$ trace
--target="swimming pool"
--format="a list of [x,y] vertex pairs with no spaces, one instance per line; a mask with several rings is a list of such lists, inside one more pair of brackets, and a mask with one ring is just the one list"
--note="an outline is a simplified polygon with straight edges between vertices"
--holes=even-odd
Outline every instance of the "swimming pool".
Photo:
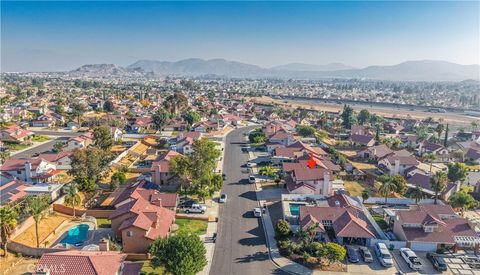
[[300,206],[304,206],[306,204],[296,203],[290,203],[289,206],[291,215],[298,216],[299,216],[299,210]]
[[88,224],[79,224],[69,229],[66,236],[59,243],[75,245],[76,246],[82,245],[85,240],[86,240],[88,234],[89,226]]

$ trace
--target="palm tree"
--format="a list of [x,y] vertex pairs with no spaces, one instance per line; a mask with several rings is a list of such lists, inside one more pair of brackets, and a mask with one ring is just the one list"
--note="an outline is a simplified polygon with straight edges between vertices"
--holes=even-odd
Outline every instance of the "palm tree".
[[432,170],[432,164],[435,159],[436,159],[436,155],[432,153],[429,153],[425,155],[424,158],[425,161],[430,163],[429,173],[430,172],[431,174]]
[[4,252],[4,256],[8,258],[7,247],[7,246],[9,239],[11,233],[16,226],[17,224],[17,219],[18,215],[14,208],[10,205],[8,204],[1,208],[0,209],[0,225],[1,229],[0,236],[3,246]]
[[10,152],[6,151],[0,151],[0,163],[1,163],[10,157]]
[[435,175],[430,178],[430,182],[432,189],[435,193],[434,204],[437,204],[438,194],[439,193],[444,190],[448,181],[448,178],[446,173],[442,171],[438,171]]
[[77,189],[75,184],[71,184],[68,189],[67,193],[64,200],[66,205],[69,206],[71,206],[73,209],[73,216],[75,219],[75,208],[80,205],[81,201],[81,199],[78,193],[77,194]]
[[387,204],[387,199],[390,194],[397,189],[397,187],[395,183],[389,178],[387,181],[383,182],[382,186],[379,189],[380,193],[385,196],[385,204]]
[[362,203],[369,198],[369,191],[366,189],[364,189],[361,194],[362,198]]
[[422,198],[423,200],[424,195],[421,188],[418,186],[412,190],[411,196],[414,200],[415,198],[415,203],[418,204],[418,203]]
[[26,200],[26,212],[32,216],[35,222],[35,226],[36,238],[37,248],[39,247],[39,243],[38,226],[39,222],[44,218],[44,211],[48,209],[49,205],[48,197],[44,195],[38,195],[36,196],[28,196]]

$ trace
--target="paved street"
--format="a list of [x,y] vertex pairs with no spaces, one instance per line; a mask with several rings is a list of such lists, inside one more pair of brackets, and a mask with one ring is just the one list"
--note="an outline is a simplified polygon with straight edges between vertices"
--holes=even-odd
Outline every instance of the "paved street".
[[247,162],[248,158],[248,154],[242,153],[240,145],[237,143],[245,142],[244,133],[252,129],[252,127],[238,129],[233,131],[227,135],[224,168],[224,172],[227,176],[222,192],[227,193],[228,197],[227,203],[220,206],[218,229],[218,238],[215,247],[213,263],[210,271],[210,275],[250,274],[286,274],[275,266],[270,260],[266,243],[263,226],[260,220],[252,217],[251,210],[258,205],[254,185],[248,183],[248,174],[241,172],[241,166]]
[[29,129],[37,135],[57,136],[62,137],[73,137],[78,136],[82,134],[81,132],[77,132],[62,130],[64,131],[57,131],[45,129],[37,130],[37,128],[30,127],[32,128]]
[[11,156],[11,159],[15,159],[30,158],[34,156],[36,154],[40,154],[46,152],[51,151],[56,142],[60,141],[64,141],[68,140],[68,137],[58,137],[60,138],[52,139],[53,140],[47,142],[18,153],[15,154]]

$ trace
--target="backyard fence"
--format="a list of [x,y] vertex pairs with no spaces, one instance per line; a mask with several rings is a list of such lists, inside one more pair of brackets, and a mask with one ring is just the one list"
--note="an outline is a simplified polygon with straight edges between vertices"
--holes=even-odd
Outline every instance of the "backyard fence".
[[[93,209],[86,209],[88,210],[82,209],[75,209],[75,214],[78,216],[85,214],[88,216],[91,216],[97,218],[107,218],[112,214],[114,210]],[[60,213],[68,215],[73,216],[73,208],[70,207],[65,205],[59,204],[53,204],[53,210]]]

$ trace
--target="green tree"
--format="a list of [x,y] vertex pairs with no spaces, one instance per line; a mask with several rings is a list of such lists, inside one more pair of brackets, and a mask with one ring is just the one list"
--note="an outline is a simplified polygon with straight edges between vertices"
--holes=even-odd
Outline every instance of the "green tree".
[[49,200],[47,196],[45,195],[34,195],[30,196],[27,196],[26,201],[26,213],[32,216],[35,222],[35,227],[36,239],[37,249],[39,246],[39,242],[38,225],[40,221],[44,218],[45,213],[44,213],[49,207]]
[[284,239],[291,235],[292,231],[291,230],[290,224],[285,220],[281,219],[280,221],[279,219],[275,227],[275,229],[276,237],[279,239]]
[[249,134],[249,139],[250,143],[263,143],[265,140],[265,135],[262,131],[261,129],[256,129]]
[[8,151],[0,151],[0,163],[1,163],[6,160],[10,157],[10,152]]
[[184,117],[185,121],[190,125],[192,125],[200,121],[201,117],[198,113],[194,111],[189,111]]
[[445,129],[445,126],[444,125],[439,123],[436,128],[435,130],[437,134],[439,139],[441,138],[441,135]]
[[353,108],[348,105],[344,105],[343,111],[341,115],[342,119],[342,125],[347,129],[351,129],[352,125],[354,125],[356,122],[356,118],[354,113]]
[[95,190],[97,180],[100,178],[102,170],[105,168],[102,162],[102,151],[95,147],[90,147],[83,149],[74,151],[71,157],[71,169],[67,172],[72,176],[73,176],[76,183],[78,184],[79,190],[84,191],[90,192]]
[[77,122],[80,126],[81,122],[81,118],[84,112],[86,112],[87,108],[85,105],[79,102],[75,102],[70,105],[70,106],[72,110],[72,115],[77,118]]
[[327,251],[327,257],[330,262],[339,262],[343,261],[346,255],[346,249],[342,246],[336,243],[331,242],[327,242],[329,243],[326,243],[325,247]]
[[397,190],[397,186],[393,180],[393,179],[391,176],[387,175],[385,176],[380,176],[378,179],[382,184],[380,188],[379,189],[380,194],[382,194],[385,198],[385,204],[387,204],[387,200],[389,195],[393,192]]
[[475,199],[469,194],[465,192],[461,191],[455,193],[449,197],[450,204],[454,207],[459,207],[461,208],[461,212],[462,218],[464,215],[464,211],[469,208],[473,205],[475,204]]
[[117,171],[112,174],[110,184],[110,188],[112,191],[116,189],[119,185],[122,185],[126,183],[127,181],[126,175],[125,172],[121,171]]
[[460,159],[463,163],[465,156],[464,150],[463,152],[460,148],[459,150],[456,150],[453,154],[455,158]]
[[164,110],[158,109],[152,116],[152,118],[153,128],[160,131],[169,123],[171,116],[168,112]]
[[315,128],[311,126],[300,125],[300,124],[296,126],[296,130],[299,135],[303,137],[313,137],[315,134]]
[[358,117],[358,123],[361,125],[363,125],[370,120],[371,115],[369,111],[365,109],[362,109],[359,114]]
[[438,194],[443,191],[446,186],[447,182],[448,182],[448,178],[446,173],[442,171],[438,171],[437,173],[430,178],[430,182],[432,189],[435,193],[434,202],[434,204],[437,204]]
[[422,189],[418,186],[417,186],[412,190],[411,195],[411,196],[414,200],[415,198],[415,203],[418,203],[422,198],[423,200],[424,196]]
[[56,142],[53,146],[53,150],[52,148],[53,151],[59,153],[57,152],[61,152],[64,145],[64,143],[60,141]]
[[430,172],[431,174],[432,170],[433,161],[437,159],[436,155],[433,153],[428,153],[423,156],[424,160],[425,161],[430,164],[429,172]]
[[163,105],[166,110],[175,115],[176,115],[180,112],[181,112],[185,111],[188,107],[188,100],[186,96],[182,93],[180,92],[176,92],[172,95],[170,95],[165,98],[163,102]]
[[190,187],[191,177],[192,177],[191,172],[192,172],[190,160],[187,156],[178,155],[171,158],[169,162],[169,166],[172,179],[176,180],[179,184],[180,189],[180,193],[186,195]]
[[166,272],[170,274],[181,275],[194,275],[201,271],[207,263],[206,254],[206,250],[199,236],[191,234],[178,234],[154,241],[151,246],[150,253],[153,257],[150,264],[155,268],[160,266],[164,267]]
[[449,163],[448,166],[448,179],[452,182],[459,182],[457,181],[463,182],[466,178],[468,174],[468,170],[466,165],[462,163],[457,162],[455,163]]
[[447,148],[448,144],[448,138],[449,130],[449,126],[448,123],[445,130],[444,143],[444,147]]
[[369,192],[367,189],[364,189],[361,194],[362,198],[362,203],[370,197]]
[[81,201],[81,199],[77,191],[76,185],[73,183],[68,187],[67,192],[67,193],[65,196],[64,201],[66,205],[72,207],[73,209],[73,217],[75,217],[76,216],[75,211],[77,206],[78,207],[80,205]]
[[4,252],[4,256],[8,258],[7,248],[10,236],[12,232],[15,228],[17,224],[18,213],[16,212],[14,207],[13,207],[9,204],[7,204],[0,208],[0,228],[1,230],[0,235]]
[[110,128],[106,125],[102,125],[102,126],[95,127],[93,130],[93,141],[94,145],[105,152],[110,152],[111,147],[114,145],[114,140],[112,136]]
[[108,100],[104,102],[103,106],[103,110],[108,113],[114,112],[115,108],[113,102],[109,100]]

